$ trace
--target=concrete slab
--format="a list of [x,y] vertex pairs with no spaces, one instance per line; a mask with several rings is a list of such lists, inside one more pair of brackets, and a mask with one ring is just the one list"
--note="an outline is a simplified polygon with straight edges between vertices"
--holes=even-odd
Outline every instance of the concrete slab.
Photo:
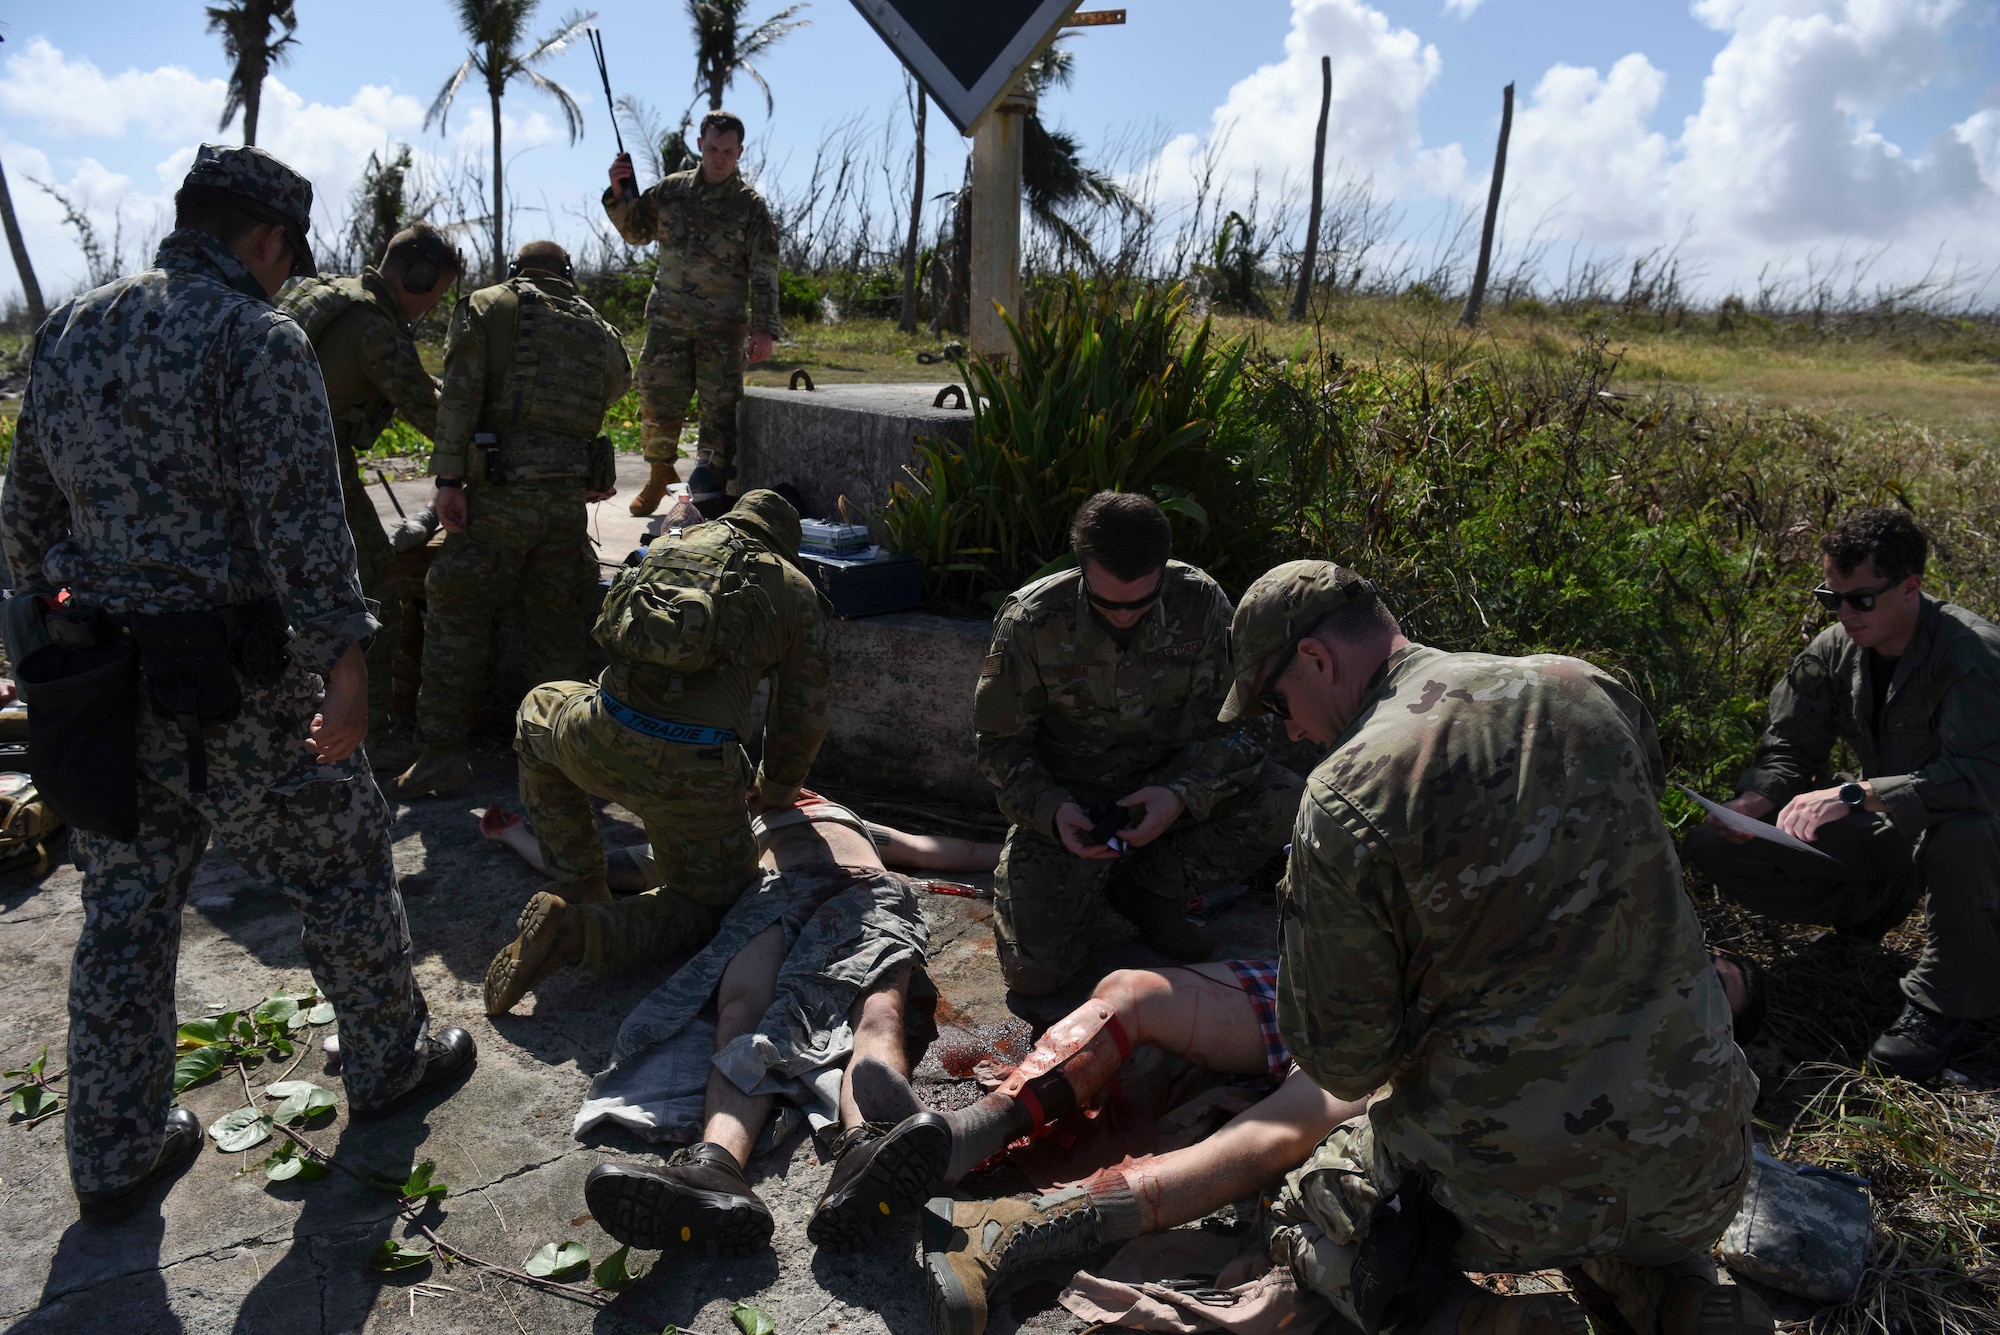
[[[453,1266],[381,1276],[364,1269],[368,1251],[398,1228],[387,1201],[341,1178],[270,1185],[257,1167],[266,1149],[226,1156],[208,1147],[172,1189],[127,1225],[102,1231],[75,1224],[58,1118],[0,1128],[0,1326],[31,1335],[222,1331],[302,1335],[341,1332],[656,1332],[667,1322],[702,1335],[729,1335],[729,1303],[751,1301],[772,1314],[782,1335],[923,1335],[929,1329],[912,1255],[914,1226],[898,1226],[858,1256],[820,1256],[804,1242],[803,1226],[829,1174],[802,1137],[758,1159],[751,1175],[780,1221],[776,1250],[754,1258],[661,1264],[636,1288],[601,1310]],[[573,976],[548,985],[516,1016],[489,1022],[479,1004],[484,968],[539,879],[503,849],[479,838],[471,809],[516,798],[510,763],[496,751],[484,756],[472,795],[399,807],[394,845],[433,1023],[466,1026],[481,1046],[477,1070],[449,1097],[378,1124],[349,1127],[343,1107],[311,1138],[359,1167],[397,1172],[430,1158],[452,1191],[427,1222],[467,1250],[516,1267],[544,1243],[574,1238],[601,1260],[614,1246],[585,1214],[580,1182],[596,1162],[653,1153],[620,1132],[580,1145],[568,1132],[589,1077],[605,1060],[619,1019],[672,965],[602,985]],[[191,1018],[308,982],[294,915],[277,891],[252,881],[219,850],[210,850],[189,891],[177,989],[179,1013]],[[69,956],[81,922],[78,873],[65,863],[35,884],[0,885],[0,1063],[16,1067],[47,1043],[51,1072],[63,1067]],[[1014,1017],[994,966],[986,902],[928,896],[938,1024],[989,1025]],[[1214,925],[1230,950],[1269,955],[1275,937],[1269,904],[1238,904]],[[993,1332],[1076,1330],[1044,1285],[996,1316]],[[184,1100],[206,1123],[247,1101],[233,1075],[190,1091]],[[1103,965],[1159,962],[1112,920],[1100,945]],[[340,1091],[315,1044],[307,1047],[295,1073]],[[630,815],[606,807],[602,829],[616,843],[640,839]],[[856,802],[865,811],[912,826],[910,813]],[[1074,999],[1047,1000],[1036,1015],[1052,1019]],[[257,1089],[280,1074],[264,1069],[250,1078]]]
[[[915,460],[914,443],[919,436],[962,442],[970,440],[972,416],[966,406],[938,407],[934,402],[945,385],[943,381],[928,384],[830,385],[811,391],[748,387],[742,410],[739,444],[739,470],[746,486],[772,486],[786,481],[800,489],[812,517],[834,517],[842,495],[863,512],[878,512],[887,501],[891,484],[903,478],[902,468]],[[962,385],[952,402],[964,401]]]

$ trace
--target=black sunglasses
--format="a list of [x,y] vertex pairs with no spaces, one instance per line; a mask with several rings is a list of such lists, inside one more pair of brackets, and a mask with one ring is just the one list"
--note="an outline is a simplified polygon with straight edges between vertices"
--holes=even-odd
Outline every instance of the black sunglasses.
[[1898,587],[1902,581],[1893,581],[1874,590],[1837,592],[1823,585],[1813,589],[1813,595],[1826,610],[1837,612],[1844,601],[1857,611],[1866,612],[1874,609],[1879,598]]
[[1275,684],[1292,662],[1304,635],[1292,640],[1277,654],[1265,676],[1265,684],[1259,696],[1260,702],[1267,711],[1285,721],[1290,721],[1289,705],[1284,696],[1275,690]]
[[1151,593],[1140,599],[1125,601],[1114,601],[1103,598],[1096,594],[1090,585],[1087,576],[1082,581],[1087,600],[1100,610],[1111,611],[1137,610],[1151,606],[1160,598],[1160,585],[1163,581],[1164,574],[1163,570]]

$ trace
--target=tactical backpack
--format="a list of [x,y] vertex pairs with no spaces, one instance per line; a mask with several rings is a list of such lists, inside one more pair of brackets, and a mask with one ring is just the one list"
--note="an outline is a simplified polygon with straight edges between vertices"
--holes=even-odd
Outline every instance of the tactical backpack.
[[508,480],[589,476],[593,440],[599,433],[605,409],[603,387],[615,333],[584,300],[545,293],[527,279],[514,279],[501,287],[486,310],[489,350],[479,431],[497,436]]
[[614,660],[665,669],[683,677],[737,658],[755,611],[772,612],[768,596],[744,571],[752,561],[766,552],[764,546],[721,521],[698,524],[675,537],[671,532],[653,540],[642,563],[619,573],[606,596],[592,634]]
[[[322,336],[340,319],[357,306],[367,306],[380,311],[359,278],[351,277],[308,279],[282,297],[279,304],[299,324],[317,354]],[[360,407],[350,408],[344,419],[336,417],[336,426],[346,425],[352,433],[346,439],[371,442],[386,429],[395,412],[394,404],[383,397],[372,412]]]

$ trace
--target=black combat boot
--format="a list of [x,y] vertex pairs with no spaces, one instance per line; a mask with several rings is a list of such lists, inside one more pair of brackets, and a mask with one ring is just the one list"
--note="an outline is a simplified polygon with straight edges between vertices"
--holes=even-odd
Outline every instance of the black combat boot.
[[410,1089],[383,1104],[370,1106],[349,1105],[350,1120],[360,1122],[383,1119],[390,1116],[467,1071],[476,1061],[476,1043],[463,1028],[450,1027],[429,1035],[426,1040],[426,1063],[423,1073]]
[[702,1142],[676,1150],[662,1169],[636,1164],[602,1164],[592,1170],[585,1181],[585,1201],[598,1224],[618,1242],[644,1249],[714,1248],[720,1255],[744,1255],[769,1245],[775,1223],[767,1206],[755,1194],[733,1156],[720,1145]]
[[104,1191],[76,1192],[79,1215],[84,1222],[95,1224],[115,1223],[133,1215],[145,1204],[154,1185],[173,1178],[197,1156],[202,1142],[203,1128],[194,1115],[185,1108],[174,1108],[167,1114],[164,1140],[152,1168],[137,1180],[122,1187]]
[[919,1208],[942,1188],[951,1157],[952,1133],[945,1117],[925,1110],[892,1126],[871,1122],[846,1130],[839,1141],[841,1151],[832,1175],[807,1228],[808,1239],[820,1248],[837,1251],[853,1249],[872,1237],[879,1223]]
[[1932,1082],[1941,1074],[1950,1059],[1963,1049],[1967,1022],[1959,1018],[1945,1016],[1911,1001],[1892,1025],[1874,1041],[1869,1054],[1869,1064],[1885,1073],[1916,1082]]

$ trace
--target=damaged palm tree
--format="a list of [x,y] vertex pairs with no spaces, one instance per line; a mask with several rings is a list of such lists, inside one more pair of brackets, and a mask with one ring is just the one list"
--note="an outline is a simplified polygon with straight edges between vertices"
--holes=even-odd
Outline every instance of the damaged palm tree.
[[[1092,267],[1102,270],[1103,264],[1091,242],[1074,218],[1080,212],[1114,210],[1124,217],[1143,211],[1140,203],[1109,174],[1084,162],[1081,144],[1074,134],[1046,127],[1038,111],[1025,118],[1023,143],[1022,182],[1024,199],[1031,219],[1054,236],[1061,251],[1075,254]],[[1031,62],[1023,76],[1036,95],[1037,107],[1042,96],[1053,89],[1070,87],[1074,79],[1074,55],[1059,39]]]
[[[289,58],[297,22],[293,0],[235,0],[229,4],[207,7],[208,31],[222,35],[224,50],[232,66],[218,129],[226,128],[240,109],[243,115],[243,144],[255,146],[261,105],[261,86],[271,69]],[[283,31],[274,37],[273,24]]]
[[739,73],[747,74],[765,94],[768,115],[774,105],[770,87],[752,62],[797,28],[809,25],[810,21],[794,18],[807,5],[795,3],[746,31],[744,27],[749,0],[688,0],[687,8],[696,44],[695,94],[707,97],[709,110],[721,110],[726,89]]
[[554,98],[560,108],[572,145],[583,133],[582,112],[569,91],[539,71],[538,66],[563,50],[597,17],[594,12],[565,16],[555,31],[525,50],[528,25],[540,0],[454,0],[455,17],[473,48],[441,88],[424,118],[426,130],[435,123],[442,135],[452,101],[466,81],[476,73],[484,84],[489,100],[492,134],[492,246],[489,270],[496,282],[505,265],[505,207],[501,104],[508,86],[518,79]]

